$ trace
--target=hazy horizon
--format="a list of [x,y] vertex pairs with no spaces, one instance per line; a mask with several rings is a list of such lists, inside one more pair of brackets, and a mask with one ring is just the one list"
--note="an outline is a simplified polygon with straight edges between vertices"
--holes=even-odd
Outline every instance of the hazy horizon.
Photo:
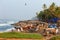
[[40,12],[38,11],[42,10],[42,8],[43,4],[47,4],[45,5],[50,6],[53,2],[57,5],[60,6],[60,0],[0,0],[0,19],[10,19],[23,20],[30,19],[35,16],[36,16],[36,12]]

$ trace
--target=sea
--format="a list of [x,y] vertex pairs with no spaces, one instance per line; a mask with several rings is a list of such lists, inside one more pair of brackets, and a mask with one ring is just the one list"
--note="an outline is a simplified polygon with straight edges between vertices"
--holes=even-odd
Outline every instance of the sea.
[[14,26],[10,25],[15,23],[19,21],[14,20],[10,20],[4,19],[0,19],[0,33],[3,32],[8,32],[12,30],[12,29],[15,30],[14,27]]

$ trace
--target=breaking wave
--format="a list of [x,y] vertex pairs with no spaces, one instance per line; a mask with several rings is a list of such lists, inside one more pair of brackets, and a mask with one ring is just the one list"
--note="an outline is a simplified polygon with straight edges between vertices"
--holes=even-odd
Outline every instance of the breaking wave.
[[0,21],[0,33],[4,32],[8,32],[12,30],[15,30],[13,26],[11,24],[17,23],[13,21],[7,21],[9,22],[1,23]]
[[9,28],[11,29],[7,29],[3,32],[8,32],[16,29],[12,28]]
[[9,28],[11,29],[7,29],[3,31],[0,31],[0,33],[7,32],[9,32],[16,29],[12,28]]
[[12,21],[9,22],[4,23],[0,23],[0,26],[4,26],[16,23]]

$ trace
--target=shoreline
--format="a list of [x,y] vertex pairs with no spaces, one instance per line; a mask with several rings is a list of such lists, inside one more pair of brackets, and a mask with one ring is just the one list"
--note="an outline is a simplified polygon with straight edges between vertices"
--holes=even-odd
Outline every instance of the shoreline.
[[8,32],[12,32],[12,29],[14,31],[16,29],[12,28],[9,28],[11,29],[8,29],[4,31],[0,31],[0,33]]

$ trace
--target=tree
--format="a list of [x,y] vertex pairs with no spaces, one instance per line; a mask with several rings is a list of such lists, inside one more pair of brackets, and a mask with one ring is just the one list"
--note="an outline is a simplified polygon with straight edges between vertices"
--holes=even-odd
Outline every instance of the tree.
[[54,15],[59,18],[60,18],[60,7],[57,7],[55,11],[55,14]]
[[55,3],[52,3],[49,8],[50,11],[55,11],[56,8]]
[[44,11],[47,7],[46,4],[44,4],[43,7]]
[[38,19],[46,22],[49,20],[53,19],[54,18],[60,18],[60,7],[56,6],[55,7],[55,3],[52,3],[49,8],[47,8],[45,3],[43,6],[43,9],[45,10],[40,11],[37,16]]

